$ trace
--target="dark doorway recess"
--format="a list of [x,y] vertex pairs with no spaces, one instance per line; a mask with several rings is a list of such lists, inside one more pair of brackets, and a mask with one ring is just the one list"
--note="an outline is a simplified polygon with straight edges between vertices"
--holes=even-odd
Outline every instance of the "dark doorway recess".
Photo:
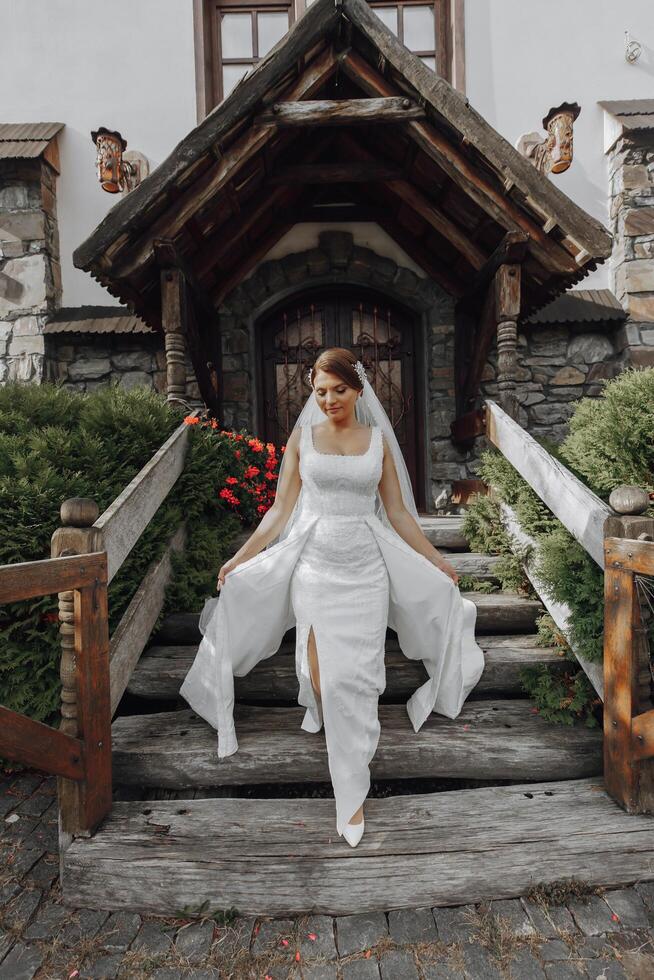
[[380,294],[361,288],[337,288],[297,294],[260,320],[257,332],[260,363],[259,382],[260,430],[266,439],[279,444],[284,444],[310,391],[306,373],[321,351],[329,347],[339,346],[351,349],[364,364],[369,380],[392,422],[409,470],[418,508],[424,510],[424,455],[425,451],[423,393],[418,381],[416,357],[419,325],[414,314]]

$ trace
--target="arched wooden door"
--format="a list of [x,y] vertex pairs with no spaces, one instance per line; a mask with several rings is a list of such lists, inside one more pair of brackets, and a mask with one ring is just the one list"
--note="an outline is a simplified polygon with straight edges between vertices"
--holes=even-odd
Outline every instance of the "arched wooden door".
[[351,349],[364,364],[369,380],[392,422],[409,470],[418,508],[424,508],[424,436],[416,360],[416,324],[414,316],[385,298],[365,290],[340,289],[296,296],[262,319],[259,328],[261,429],[266,439],[279,444],[284,444],[310,391],[306,376],[321,350],[335,346]]

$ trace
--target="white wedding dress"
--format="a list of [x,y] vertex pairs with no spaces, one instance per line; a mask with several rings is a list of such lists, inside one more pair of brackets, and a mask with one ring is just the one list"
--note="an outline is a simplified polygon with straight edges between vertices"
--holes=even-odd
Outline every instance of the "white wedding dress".
[[[410,659],[422,660],[429,676],[407,701],[407,712],[416,733],[432,710],[454,719],[460,712],[465,699],[482,675],[484,656],[475,639],[476,606],[462,595],[451,579],[379,520],[375,513],[375,497],[383,467],[382,429],[372,426],[368,451],[355,455],[325,454],[315,450],[311,425],[302,425],[299,446],[303,506],[289,536],[241,564],[227,575],[219,597],[207,600],[199,620],[203,639],[179,693],[218,733],[218,758],[225,758],[239,749],[233,719],[234,694],[233,677],[246,675],[258,662],[275,654],[286,631],[296,625],[296,668],[299,684],[298,704],[306,708],[301,727],[308,732],[319,732],[323,723],[336,808],[336,824],[339,835],[367,796],[370,786],[369,766],[379,742],[378,698],[385,688],[385,641],[387,625],[396,631],[402,652]],[[308,636],[313,625],[319,668],[322,712],[312,690],[308,658]]]

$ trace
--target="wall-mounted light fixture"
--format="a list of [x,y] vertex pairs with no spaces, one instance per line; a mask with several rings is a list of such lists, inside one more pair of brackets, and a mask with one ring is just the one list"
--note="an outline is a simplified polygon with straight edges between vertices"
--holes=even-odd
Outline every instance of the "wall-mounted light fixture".
[[127,142],[118,131],[111,131],[101,126],[97,131],[92,131],[91,136],[97,149],[96,162],[98,176],[102,189],[110,193],[128,192],[135,188],[149,172],[147,159],[137,151],[129,151],[125,153]]
[[550,109],[541,122],[548,135],[544,138],[539,132],[524,133],[516,142],[515,147],[534,164],[536,169],[544,173],[560,173],[569,169],[573,156],[573,124],[582,109],[578,104],[565,102]]

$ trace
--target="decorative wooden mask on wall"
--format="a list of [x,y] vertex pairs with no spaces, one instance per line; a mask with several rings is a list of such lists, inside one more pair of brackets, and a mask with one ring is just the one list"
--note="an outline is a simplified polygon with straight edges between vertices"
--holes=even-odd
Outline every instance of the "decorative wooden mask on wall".
[[547,137],[543,138],[538,132],[524,134],[516,143],[517,149],[532,162],[537,169],[544,173],[561,173],[569,169],[573,156],[573,124],[582,109],[577,103],[563,102],[559,106],[551,108],[542,121],[543,128],[547,130]]

